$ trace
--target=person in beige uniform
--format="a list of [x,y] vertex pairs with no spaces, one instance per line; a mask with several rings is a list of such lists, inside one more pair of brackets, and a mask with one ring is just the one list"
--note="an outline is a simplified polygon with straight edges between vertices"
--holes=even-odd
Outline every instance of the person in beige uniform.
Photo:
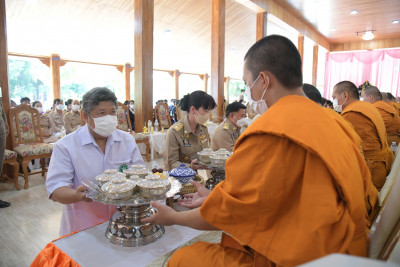
[[190,94],[184,96],[180,101],[180,110],[185,111],[185,115],[167,131],[166,138],[166,147],[165,168],[170,170],[179,166],[183,163],[195,170],[201,168],[205,167],[197,164],[197,160],[193,159],[198,152],[209,147],[209,136],[207,128],[204,124],[208,119],[210,111],[216,107],[216,103],[212,97],[203,91],[195,91]]
[[43,142],[46,143],[52,143],[57,141],[58,140],[53,134],[55,129],[55,125],[53,121],[48,114],[43,114],[42,104],[40,101],[36,101],[31,105],[36,109],[37,109],[40,115],[40,121],[43,138]]
[[227,106],[225,114],[226,118],[216,129],[211,139],[211,149],[216,150],[223,148],[229,151],[233,151],[234,146],[240,134],[240,128],[244,126],[245,122],[246,121],[242,120],[246,118],[246,106],[238,102],[233,102]]
[[64,125],[66,130],[66,134],[72,133],[73,132],[81,125],[80,110],[80,105],[79,100],[73,100],[71,106],[71,111],[66,113],[64,116],[63,121],[64,119]]
[[62,128],[64,125],[63,116],[64,118],[65,113],[63,110],[63,100],[59,99],[55,99],[54,102],[55,109],[54,111],[50,113],[50,117],[53,121],[55,125],[55,133],[57,134],[61,132]]

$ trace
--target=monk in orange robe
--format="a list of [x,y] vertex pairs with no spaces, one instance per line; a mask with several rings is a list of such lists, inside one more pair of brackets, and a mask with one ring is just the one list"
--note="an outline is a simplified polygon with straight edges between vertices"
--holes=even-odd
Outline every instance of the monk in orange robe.
[[400,103],[398,103],[397,104],[396,99],[391,93],[387,92],[386,93],[382,92],[381,91],[382,96],[382,100],[392,106],[399,114],[400,117]]
[[347,81],[343,81],[335,85],[332,95],[335,107],[337,111],[342,112],[341,115],[352,124],[355,130],[362,140],[362,144],[365,158],[370,169],[373,184],[379,191],[382,187],[389,172],[394,158],[393,153],[388,145],[386,130],[382,117],[376,108],[370,103],[359,101],[359,96],[357,87],[351,82]]
[[[371,225],[377,214],[380,208],[379,203],[378,192],[376,188],[372,182],[371,174],[368,168],[362,168],[364,172],[362,176],[364,180],[365,203],[367,210],[369,224]],[[353,126],[335,111],[329,108],[324,108],[324,111],[336,121],[337,121],[346,135],[356,144],[363,159],[365,159],[364,154],[362,147],[362,141],[359,135],[355,131]],[[312,100],[322,107],[322,97],[318,89],[314,86],[310,84],[304,83],[302,88],[306,96],[311,100]]]
[[378,88],[374,86],[369,86],[362,92],[361,96],[364,101],[371,103],[375,106],[381,115],[383,119],[386,128],[388,145],[392,144],[394,142],[398,144],[400,140],[400,117],[397,110],[392,106],[382,100],[382,95]]
[[141,221],[165,225],[178,224],[198,229],[218,229],[224,231],[220,245],[200,242],[179,250],[171,258],[168,266],[295,266],[335,252],[363,256],[367,255],[366,216],[364,197],[363,175],[367,167],[356,145],[345,134],[339,122],[328,115],[322,108],[305,97],[302,88],[302,72],[300,55],[291,41],[282,36],[270,35],[260,40],[250,48],[245,58],[243,78],[246,84],[251,85],[247,93],[251,96],[250,106],[261,115],[241,136],[235,145],[234,152],[226,164],[226,180],[217,185],[208,196],[200,208],[179,212],[158,203],[152,203],[159,212]]

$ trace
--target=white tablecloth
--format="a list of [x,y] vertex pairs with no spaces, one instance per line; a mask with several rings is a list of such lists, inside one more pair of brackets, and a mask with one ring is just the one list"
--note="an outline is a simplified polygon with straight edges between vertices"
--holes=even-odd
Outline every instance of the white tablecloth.
[[[153,134],[148,134],[149,138],[151,157],[153,161],[155,153],[157,153],[161,155],[163,155],[165,151],[165,141],[166,133],[156,132]],[[144,154],[146,153],[146,145],[142,143],[138,144],[138,146],[141,153]]]
[[398,267],[399,265],[395,263],[391,262],[380,261],[378,260],[348,255],[342,254],[332,254],[327,256],[326,256],[310,262],[304,264],[299,266],[306,267],[321,267],[319,266],[328,267],[335,267],[339,266],[344,267],[356,267],[360,266],[365,267]]
[[150,244],[140,247],[122,247],[112,244],[106,239],[105,234],[108,222],[96,226],[58,240],[53,242],[58,247],[80,265],[85,267],[112,266],[118,267],[131,266],[145,266],[155,260],[197,236],[203,232],[182,226],[169,226],[165,227],[165,233],[161,238]]

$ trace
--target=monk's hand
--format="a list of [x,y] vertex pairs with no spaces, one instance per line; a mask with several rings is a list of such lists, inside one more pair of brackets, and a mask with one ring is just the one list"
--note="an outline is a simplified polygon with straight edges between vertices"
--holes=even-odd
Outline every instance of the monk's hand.
[[191,163],[190,168],[194,170],[203,169],[207,169],[207,166],[205,165],[198,164],[197,159],[195,159],[191,161]]
[[145,223],[149,223],[168,226],[175,224],[174,219],[175,215],[177,212],[170,207],[167,206],[157,202],[152,201],[150,204],[151,204],[151,206],[157,210],[157,212],[151,216],[146,218],[141,219],[141,222]]
[[88,192],[88,187],[87,187],[84,185],[80,185],[76,188],[75,192],[75,196],[76,202],[84,201],[87,202],[92,202],[93,200],[89,198],[86,197],[86,195]]
[[196,208],[201,206],[207,197],[210,193],[210,190],[207,189],[202,185],[197,182],[190,180],[190,183],[196,187],[197,191],[196,193],[188,194],[184,195],[182,199],[178,199],[178,204],[184,207],[192,208]]

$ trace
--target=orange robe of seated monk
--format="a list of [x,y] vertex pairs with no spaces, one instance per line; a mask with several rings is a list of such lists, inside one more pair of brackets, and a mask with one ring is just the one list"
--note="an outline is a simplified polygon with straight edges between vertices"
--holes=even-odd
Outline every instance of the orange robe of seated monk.
[[366,164],[354,142],[344,133],[339,121],[333,119],[319,106],[307,98],[299,96],[286,96],[278,101],[243,133],[236,143],[233,154],[226,164],[226,180],[216,186],[201,207],[200,212],[204,220],[225,232],[221,244],[214,244],[199,242],[177,251],[170,260],[168,266],[292,266],[304,263],[331,253],[345,253],[362,256],[367,255],[366,210],[364,199],[364,187],[362,175],[368,171]]
[[378,110],[382,117],[384,122],[387,134],[387,139],[388,145],[392,144],[392,142],[396,142],[396,144],[398,144],[400,140],[400,117],[397,110],[392,106],[389,104],[383,101],[377,101],[372,104],[378,109]]
[[341,115],[352,124],[355,130],[362,140],[364,155],[371,172],[372,180],[373,183],[378,190],[381,189],[390,170],[393,159],[393,153],[388,145],[386,130],[382,117],[375,107],[371,103],[360,101],[354,101],[344,109]]
[[[365,203],[367,211],[369,224],[368,226],[370,226],[372,222],[376,217],[380,207],[379,204],[378,192],[372,181],[372,178],[369,169],[363,167],[362,172],[363,170],[362,176],[364,183]],[[362,147],[362,141],[358,134],[355,131],[353,126],[347,121],[343,117],[333,110],[329,108],[325,108],[324,111],[325,111],[337,121],[342,128],[345,133],[357,146],[361,155],[365,159],[364,153]]]
[[400,103],[394,102],[389,102],[387,103],[394,107],[399,114],[400,117]]

